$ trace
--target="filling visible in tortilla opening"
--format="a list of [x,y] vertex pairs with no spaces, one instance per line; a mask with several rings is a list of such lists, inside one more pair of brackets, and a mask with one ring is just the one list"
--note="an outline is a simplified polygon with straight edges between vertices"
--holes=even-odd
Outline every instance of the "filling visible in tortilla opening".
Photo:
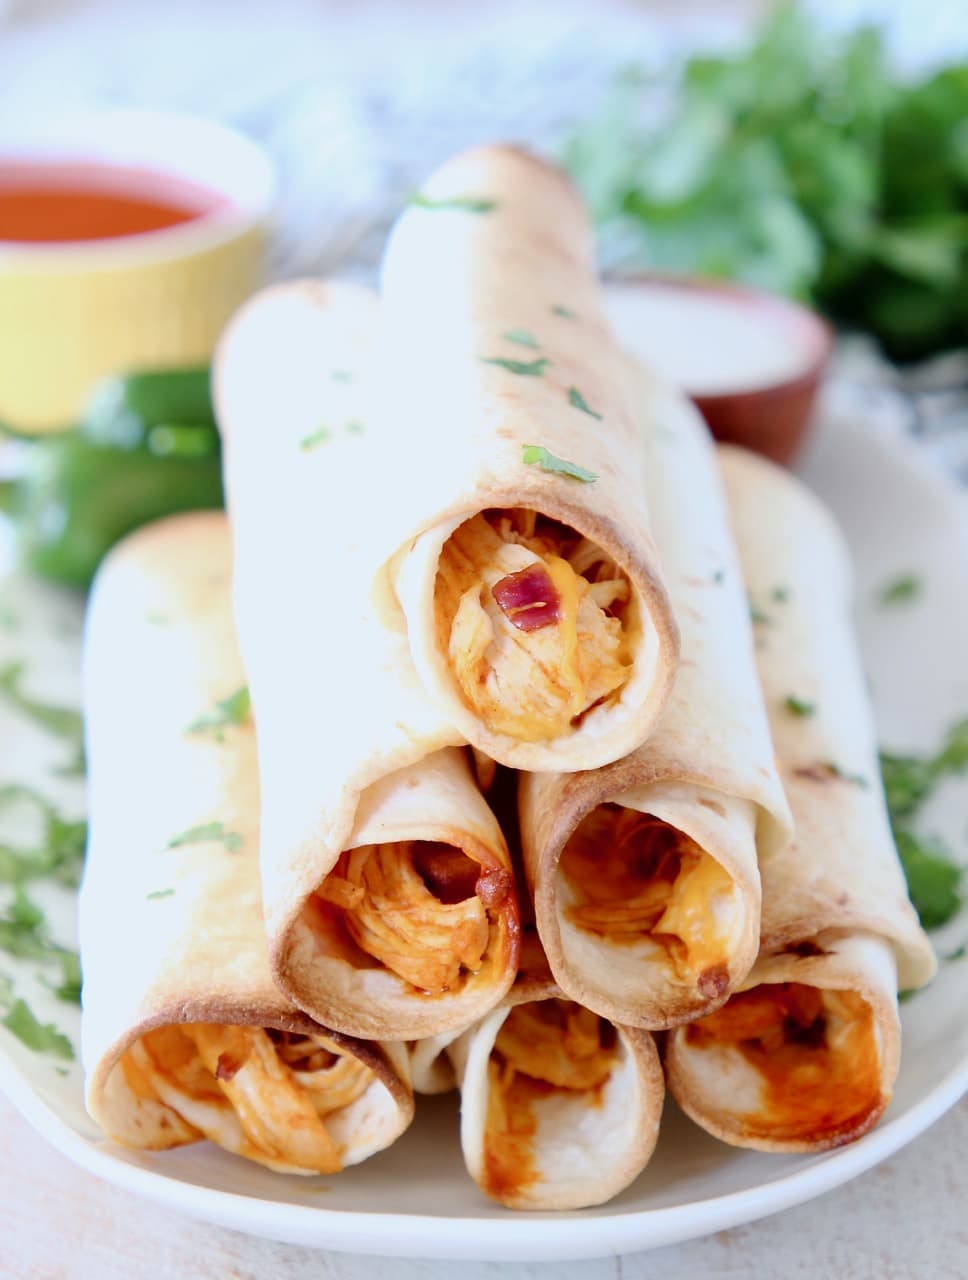
[[750,1136],[778,1140],[834,1143],[851,1141],[872,1126],[888,1102],[882,1091],[880,1054],[872,1008],[860,994],[845,990],[823,990],[804,984],[792,982],[760,985],[731,997],[719,1011],[684,1028],[687,1045],[695,1051],[716,1048],[740,1055],[762,1080],[758,1108],[742,1115],[743,1130]]
[[562,853],[559,865],[567,887],[565,914],[580,929],[619,944],[640,943],[645,937],[664,950],[678,979],[695,984],[709,998],[721,993],[728,984],[728,925],[720,922],[720,913],[733,902],[736,887],[724,867],[683,832],[652,815],[609,803],[598,806],[579,824]]
[[166,1026],[146,1033],[125,1052],[119,1063],[129,1090],[138,1098],[160,1102],[177,1114],[182,1126],[173,1128],[171,1146],[206,1138],[228,1150],[276,1170],[310,1173],[335,1173],[343,1167],[343,1152],[325,1127],[325,1118],[358,1100],[375,1078],[370,1068],[323,1035],[304,1035],[261,1028],[207,1024]]
[[447,655],[464,703],[489,729],[525,743],[554,739],[572,729],[590,709],[617,697],[628,678],[630,667],[630,586],[626,575],[594,544],[566,526],[526,509],[483,512],[462,524],[448,539],[440,556],[435,587],[437,645]]
[[611,1023],[572,1001],[549,999],[513,1007],[498,1034],[488,1062],[488,1093],[484,1150],[483,1186],[487,1193],[498,1200],[507,1199],[541,1180],[535,1148],[539,1125],[538,1109],[548,1099],[565,1098],[592,1107],[601,1106],[603,1088],[611,1076],[619,1054],[616,1030]]
[[[315,896],[338,911],[337,925],[345,930],[349,942],[417,990],[433,996],[456,991],[469,976],[478,973],[485,964],[492,933],[494,913],[514,887],[510,870],[485,868],[457,848],[436,842],[415,841],[362,846],[343,853]],[[348,948],[347,959],[356,959]]]

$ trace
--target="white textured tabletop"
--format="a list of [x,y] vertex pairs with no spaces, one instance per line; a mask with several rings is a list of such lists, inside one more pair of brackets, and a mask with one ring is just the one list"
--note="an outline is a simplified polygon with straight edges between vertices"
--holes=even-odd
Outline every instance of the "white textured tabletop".
[[[108,103],[184,109],[210,113],[251,130],[275,151],[283,176],[282,216],[274,269],[277,274],[336,269],[366,272],[374,260],[390,210],[441,157],[469,141],[503,134],[555,146],[576,114],[594,104],[616,66],[634,59],[659,63],[686,46],[733,41],[764,0],[534,0],[530,3],[361,0],[351,5],[330,0],[165,0],[0,0],[0,124],[10,128],[25,113]],[[520,1280],[655,1276],[730,1280],[782,1276],[786,1280],[964,1280],[968,1271],[968,1099],[904,1151],[856,1181],[806,1206],[695,1242],[643,1255],[574,1264],[460,1264],[461,1280]],[[271,1243],[175,1216],[94,1179],[52,1149],[0,1097],[0,1275],[26,1280],[144,1280],[169,1277],[241,1280],[396,1277],[402,1280],[445,1280],[456,1264],[349,1257]],[[893,51],[913,64],[965,51],[968,39],[963,0],[811,0],[831,21],[850,22],[872,12],[890,20]],[[967,462],[964,431],[941,433],[941,448],[956,469]]]

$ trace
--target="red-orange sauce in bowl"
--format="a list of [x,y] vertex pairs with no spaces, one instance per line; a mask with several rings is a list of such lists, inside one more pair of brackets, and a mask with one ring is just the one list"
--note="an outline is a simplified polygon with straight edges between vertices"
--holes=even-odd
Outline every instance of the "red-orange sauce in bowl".
[[0,242],[38,244],[100,241],[154,232],[187,223],[228,207],[229,202],[221,194],[174,175],[104,164],[11,161],[0,158]]

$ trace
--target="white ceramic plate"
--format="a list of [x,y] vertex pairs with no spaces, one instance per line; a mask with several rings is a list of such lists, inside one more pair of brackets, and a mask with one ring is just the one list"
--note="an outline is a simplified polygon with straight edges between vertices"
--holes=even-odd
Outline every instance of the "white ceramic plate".
[[[881,1126],[855,1145],[815,1157],[775,1156],[732,1150],[695,1129],[670,1105],[655,1158],[636,1184],[605,1207],[575,1213],[518,1215],[489,1204],[464,1174],[459,1151],[455,1099],[421,1099],[417,1121],[396,1147],[338,1178],[309,1180],[275,1175],[204,1144],[150,1156],[116,1149],[101,1139],[83,1110],[79,1068],[60,1074],[52,1059],[35,1056],[0,1027],[0,1084],[40,1133],[73,1159],[101,1177],[176,1210],[237,1229],[295,1243],[370,1254],[486,1259],[556,1259],[592,1257],[673,1243],[765,1215],[809,1199],[861,1173],[918,1135],[968,1089],[968,960],[945,962],[935,983],[903,1006],[904,1049],[895,1098]],[[963,499],[906,440],[887,436],[860,422],[826,422],[802,468],[810,483],[830,501],[845,526],[857,564],[859,621],[884,743],[894,749],[930,750],[952,721],[968,713],[968,510]],[[61,594],[8,574],[0,583],[0,668],[17,657],[27,661],[31,692],[59,702],[77,700],[79,606]],[[0,705],[0,781],[28,781],[69,811],[83,804],[77,783],[50,776],[66,749]],[[937,795],[925,820],[965,855],[965,789],[951,785]],[[77,1040],[77,1015],[0,955],[0,971],[15,977],[37,1012]],[[917,600],[888,609],[875,602],[883,583],[911,570],[925,585]],[[49,911],[56,936],[69,943],[73,926],[71,895],[56,890],[36,895]],[[936,939],[942,955],[953,951],[968,934],[968,913]],[[12,834],[0,825],[0,844]]]

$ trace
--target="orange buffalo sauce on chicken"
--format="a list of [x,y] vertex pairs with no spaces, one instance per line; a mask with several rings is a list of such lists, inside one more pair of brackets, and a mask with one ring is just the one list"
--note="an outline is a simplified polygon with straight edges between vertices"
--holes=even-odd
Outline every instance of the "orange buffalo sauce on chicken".
[[315,893],[318,900],[339,912],[338,922],[354,948],[343,952],[346,959],[363,952],[364,964],[377,961],[417,990],[434,996],[455,990],[466,975],[477,973],[484,966],[492,932],[492,911],[501,905],[514,888],[510,871],[484,868],[460,850],[445,844],[420,841],[361,846],[345,852]]
[[483,1187],[494,1199],[508,1201],[540,1180],[541,1175],[534,1146],[538,1128],[538,1108],[542,1101],[557,1095],[579,1098],[590,1107],[600,1107],[602,1090],[612,1074],[619,1053],[614,1025],[576,1003],[560,999],[548,999],[513,1007],[498,1033],[488,1066],[488,1093],[484,1148]]
[[125,1052],[119,1063],[128,1089],[137,1099],[163,1103],[178,1121],[159,1119],[156,1129],[145,1129],[147,1145],[164,1148],[206,1138],[235,1153],[276,1169],[330,1174],[342,1168],[342,1152],[324,1125],[325,1118],[360,1098],[375,1077],[367,1065],[352,1055],[343,1053],[324,1035],[304,1035],[254,1027],[198,1023],[160,1027],[145,1034]]
[[603,804],[586,817],[573,834],[562,853],[559,866],[574,899],[566,908],[567,917],[578,927],[617,943],[636,943],[647,937],[666,950],[679,976],[696,981],[701,991],[712,996],[723,990],[728,980],[726,940],[717,924],[716,900],[728,900],[733,895],[733,882],[723,867],[688,836],[656,817],[614,804]]
[[888,1102],[881,1085],[881,1065],[872,1007],[860,994],[844,990],[822,990],[800,983],[763,984],[733,996],[720,1010],[684,1028],[687,1044],[694,1049],[717,1047],[736,1050],[764,1081],[758,1109],[743,1116],[744,1127],[752,1137],[807,1141],[829,1147],[853,1140],[873,1125]]
[[61,243],[107,240],[155,231],[190,222],[227,204],[220,195],[173,176],[101,164],[10,162],[0,163],[0,241],[27,243]]
[[629,584],[625,575],[594,544],[563,525],[526,510],[488,511],[465,522],[449,537],[441,553],[435,586],[437,648],[447,655],[463,701],[487,727],[524,743],[553,739],[574,727],[591,708],[616,696],[629,676]]

